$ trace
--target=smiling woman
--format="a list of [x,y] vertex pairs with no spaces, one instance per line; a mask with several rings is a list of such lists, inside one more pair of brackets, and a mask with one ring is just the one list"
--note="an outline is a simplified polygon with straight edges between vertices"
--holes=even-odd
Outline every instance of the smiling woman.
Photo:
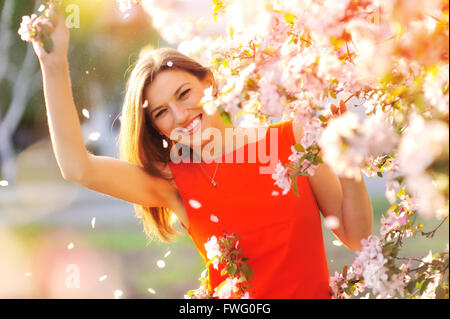
[[[122,113],[120,134],[119,138],[121,159],[139,166],[152,176],[172,182],[172,175],[167,164],[170,160],[170,152],[174,144],[179,143],[188,147],[202,146],[210,142],[210,139],[202,139],[202,135],[194,134],[201,126],[202,130],[211,127],[225,129],[226,125],[217,113],[211,116],[205,113],[200,103],[205,89],[215,85],[212,72],[195,61],[173,49],[166,48],[152,51],[142,51],[136,63],[128,81],[126,95]],[[145,205],[134,205],[138,215],[142,217],[146,233],[151,237],[156,236],[163,240],[170,240],[171,236],[177,234],[170,219],[171,215],[168,206],[177,214],[179,219],[187,225],[189,222],[183,208],[179,208],[178,192],[172,191],[176,194],[169,197],[170,204],[164,207],[149,207]]]
[[[276,146],[277,162],[288,164],[292,146],[302,138],[300,124],[288,120],[269,125],[262,135],[245,135],[252,130],[244,131],[240,146],[230,150],[225,146],[236,137],[223,132],[234,127],[224,122],[217,111],[211,115],[204,111],[201,102],[207,90],[214,89],[213,96],[218,92],[212,71],[197,62],[175,50],[169,48],[141,52],[129,78],[121,118],[120,141],[120,159],[93,155],[87,152],[82,136],[78,116],[71,92],[67,55],[68,33],[63,23],[57,23],[52,38],[54,49],[51,53],[42,52],[39,43],[34,44],[41,62],[46,103],[53,148],[64,179],[97,191],[133,203],[137,214],[142,219],[145,232],[151,238],[156,237],[163,241],[169,241],[180,234],[174,226],[177,218],[189,234],[208,267],[207,296],[214,297],[226,296],[260,298],[330,298],[329,278],[321,227],[319,207],[315,194],[324,213],[341,217],[341,193],[338,182],[333,183],[329,172],[323,169],[318,171],[318,178],[309,180],[306,176],[299,176],[295,181],[300,197],[291,192],[279,196],[271,174],[261,173],[260,168],[267,163],[261,153]],[[213,148],[209,158],[212,162],[203,161],[203,151],[199,162],[175,163],[171,157],[172,146],[179,145],[195,150],[204,148],[218,137],[224,147]],[[223,161],[230,156],[237,159],[249,149],[258,149],[258,159],[241,162]],[[212,238],[219,238],[215,252],[223,255],[220,263],[209,259],[214,258],[206,248]],[[209,129],[217,130],[219,135],[195,134]],[[280,281],[283,285],[273,289]]]

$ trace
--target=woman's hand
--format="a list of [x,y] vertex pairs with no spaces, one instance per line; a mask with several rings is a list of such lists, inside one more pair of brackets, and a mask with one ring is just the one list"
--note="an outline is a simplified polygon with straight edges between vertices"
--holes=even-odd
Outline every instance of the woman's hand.
[[[68,48],[69,43],[70,33],[67,27],[66,28],[65,20],[62,8],[55,6],[57,5],[51,4],[48,13],[48,18],[51,22],[53,29],[51,32],[50,37],[53,43],[50,53],[47,53],[41,44],[37,41],[33,41],[33,47],[42,67],[54,65],[59,63],[67,58]],[[40,17],[37,19],[48,19],[45,17]]]

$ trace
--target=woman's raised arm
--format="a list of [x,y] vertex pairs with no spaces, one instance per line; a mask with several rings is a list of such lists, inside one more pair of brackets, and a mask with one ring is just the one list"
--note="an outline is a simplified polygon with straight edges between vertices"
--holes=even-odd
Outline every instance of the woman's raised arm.
[[150,175],[137,165],[113,158],[89,154],[84,144],[80,122],[72,94],[67,53],[69,38],[69,31],[65,25],[62,13],[52,12],[57,17],[55,29],[51,36],[53,41],[53,48],[51,53],[47,53],[37,42],[32,43],[40,62],[43,78],[43,86],[50,134],[54,153],[61,172],[64,179],[108,195],[140,205],[155,207],[169,207],[175,197],[175,188],[173,184],[163,179],[154,177]]

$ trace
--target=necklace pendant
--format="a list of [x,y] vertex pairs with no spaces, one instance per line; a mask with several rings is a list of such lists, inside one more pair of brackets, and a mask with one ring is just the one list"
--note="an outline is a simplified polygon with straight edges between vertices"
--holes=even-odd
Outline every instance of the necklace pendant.
[[217,183],[213,180],[211,180],[211,182],[213,186],[217,186]]

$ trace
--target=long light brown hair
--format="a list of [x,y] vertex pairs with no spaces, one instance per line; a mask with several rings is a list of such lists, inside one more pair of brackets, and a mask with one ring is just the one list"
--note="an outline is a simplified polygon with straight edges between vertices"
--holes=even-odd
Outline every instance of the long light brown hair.
[[[141,51],[127,82],[127,88],[121,116],[121,125],[119,137],[120,159],[139,165],[151,176],[171,180],[172,176],[166,176],[159,168],[161,163],[166,164],[170,161],[170,150],[173,143],[158,132],[144,107],[145,99],[145,90],[161,72],[170,69],[184,70],[196,76],[200,81],[204,80],[211,71],[194,60],[173,49],[167,48]],[[134,208],[137,216],[142,219],[144,230],[150,240],[157,238],[164,242],[172,241],[179,233],[174,227],[176,220],[175,215],[166,207],[150,207],[134,204]],[[163,148],[163,138],[167,141],[169,147]]]

